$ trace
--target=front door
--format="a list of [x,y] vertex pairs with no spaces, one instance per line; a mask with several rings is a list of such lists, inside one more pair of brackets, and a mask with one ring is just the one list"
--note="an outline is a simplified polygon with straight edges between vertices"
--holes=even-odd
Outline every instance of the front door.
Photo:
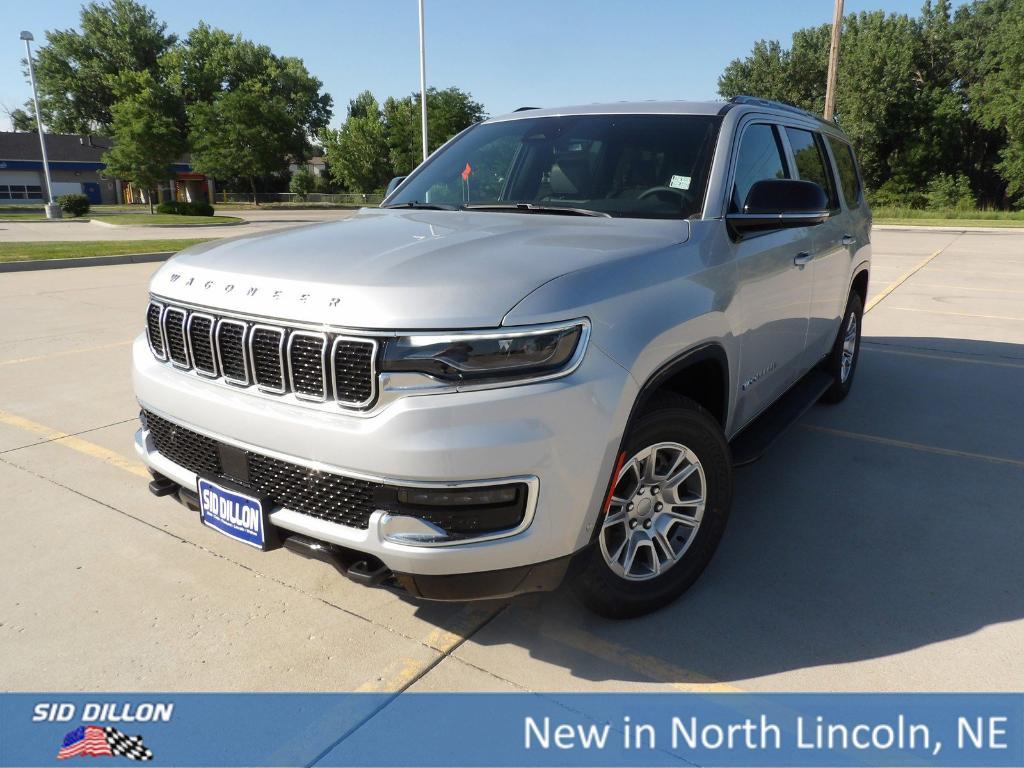
[[[739,309],[740,356],[735,426],[739,427],[747,423],[792,385],[802,370],[812,291],[812,271],[809,264],[813,250],[813,227],[800,227],[750,235],[733,242],[737,282],[735,304]],[[740,211],[748,191],[757,180],[777,178],[791,178],[778,127],[754,122],[746,126],[742,133],[734,174],[731,209]]]
[[99,183],[93,182],[84,182],[82,185],[83,192],[88,198],[91,204],[98,204],[102,203],[101,189]]

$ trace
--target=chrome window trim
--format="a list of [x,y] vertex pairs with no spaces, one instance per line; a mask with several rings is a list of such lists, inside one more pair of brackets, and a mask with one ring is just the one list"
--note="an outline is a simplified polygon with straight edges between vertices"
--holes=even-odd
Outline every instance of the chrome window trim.
[[[243,321],[222,317],[217,322],[215,334],[218,366],[221,372],[220,378],[228,383],[240,386],[251,386],[250,368],[247,350],[247,343],[249,324]],[[242,330],[241,346],[245,379],[236,379],[227,375],[224,368],[221,351],[221,328],[225,325],[241,326]]]
[[[288,371],[288,381],[292,392],[298,399],[321,403],[326,402],[329,389],[328,384],[327,364],[328,338],[327,333],[301,330],[297,330],[289,334],[287,345]],[[320,339],[320,349],[322,380],[322,396],[316,396],[301,392],[295,387],[292,346],[296,338],[304,337]]]
[[[190,313],[186,308],[175,306],[165,306],[161,320],[161,329],[164,339],[164,346],[167,356],[167,360],[175,367],[182,370],[190,370],[192,369],[187,326]],[[181,326],[182,340],[186,358],[184,364],[174,360],[169,349],[167,329],[168,314],[172,312],[178,312],[182,315]]]
[[[370,405],[377,398],[378,381],[377,360],[380,344],[378,340],[374,338],[353,336],[337,335],[331,345],[329,360],[331,372],[332,388],[335,401],[342,407],[351,408],[364,408]],[[372,345],[370,356],[370,396],[362,401],[354,401],[342,399],[339,395],[335,361],[336,351],[339,343],[343,341],[364,344],[368,343]]]
[[[147,341],[151,352],[156,359],[165,362],[168,360],[166,346],[166,339],[164,338],[163,321],[163,317],[166,307],[165,303],[151,299],[147,305],[146,318],[146,331]],[[161,336],[161,342],[164,353],[158,354],[153,344],[148,315],[150,308],[154,306],[158,308],[158,314],[157,323]]]
[[[193,367],[197,374],[209,378],[219,378],[219,364],[215,340],[215,333],[218,321],[216,317],[207,313],[199,312],[193,312],[188,315],[188,319],[186,325],[187,330],[186,335],[187,343]],[[212,372],[202,370],[195,363],[195,357],[191,332],[194,319],[197,317],[210,320],[210,331],[208,337],[208,341],[214,368]]]
[[[252,362],[252,379],[256,387],[261,391],[273,394],[285,394],[288,390],[289,378],[285,369],[286,345],[286,339],[289,335],[287,329],[278,326],[263,324],[256,324],[249,327],[247,344],[249,352],[249,358]],[[280,365],[281,388],[274,388],[263,385],[258,381],[255,361],[256,359],[253,347],[253,339],[257,330],[261,330],[279,333],[280,337],[278,345]]]

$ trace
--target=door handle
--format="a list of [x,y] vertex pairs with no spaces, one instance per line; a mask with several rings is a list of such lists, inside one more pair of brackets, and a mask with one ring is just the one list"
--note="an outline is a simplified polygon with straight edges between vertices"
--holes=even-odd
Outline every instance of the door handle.
[[850,246],[855,245],[857,239],[853,236],[848,234],[844,234],[841,239],[841,244],[844,246]]
[[810,263],[812,259],[812,255],[808,252],[800,252],[795,256],[793,261],[794,265],[801,268]]

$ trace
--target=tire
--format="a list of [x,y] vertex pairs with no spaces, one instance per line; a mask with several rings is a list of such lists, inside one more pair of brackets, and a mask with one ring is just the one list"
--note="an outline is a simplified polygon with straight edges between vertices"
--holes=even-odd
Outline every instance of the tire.
[[[832,379],[832,384],[822,397],[822,402],[836,404],[845,399],[851,389],[859,358],[863,315],[863,304],[859,294],[853,290],[850,295],[831,353],[824,363],[824,369]],[[844,352],[851,352],[848,369],[844,368]],[[849,338],[851,322],[853,325],[853,339]],[[852,340],[852,351],[849,344]]]
[[[688,398],[661,395],[629,425],[623,444],[624,463],[612,482],[612,499],[607,513],[600,516],[596,542],[579,554],[569,581],[574,592],[585,605],[605,618],[622,619],[645,615],[674,601],[695,582],[712,558],[725,528],[731,503],[733,482],[731,453],[721,427],[709,413]],[[653,462],[655,484],[644,486],[634,481]],[[632,541],[647,542],[634,545],[628,573],[625,567]],[[670,482],[685,475],[674,491]],[[695,503],[703,488],[704,505]],[[645,459],[632,461],[650,451]]]

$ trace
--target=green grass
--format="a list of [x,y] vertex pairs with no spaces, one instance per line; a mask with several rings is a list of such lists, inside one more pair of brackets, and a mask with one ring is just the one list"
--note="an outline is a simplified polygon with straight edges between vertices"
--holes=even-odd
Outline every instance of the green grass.
[[991,227],[1024,227],[1024,211],[974,210],[947,209],[937,210],[878,206],[872,209],[875,223],[932,226]]
[[58,241],[48,242],[0,243],[0,262],[53,259],[165,252],[175,252],[198,243],[206,242],[211,238],[195,238],[193,239],[167,239],[112,241]]
[[229,216],[197,216],[166,214],[140,214],[136,215],[120,214],[122,215],[98,216],[91,216],[91,220],[119,226],[125,225],[132,226],[165,226],[172,225],[207,226],[223,224],[235,224],[243,221],[239,217]]

